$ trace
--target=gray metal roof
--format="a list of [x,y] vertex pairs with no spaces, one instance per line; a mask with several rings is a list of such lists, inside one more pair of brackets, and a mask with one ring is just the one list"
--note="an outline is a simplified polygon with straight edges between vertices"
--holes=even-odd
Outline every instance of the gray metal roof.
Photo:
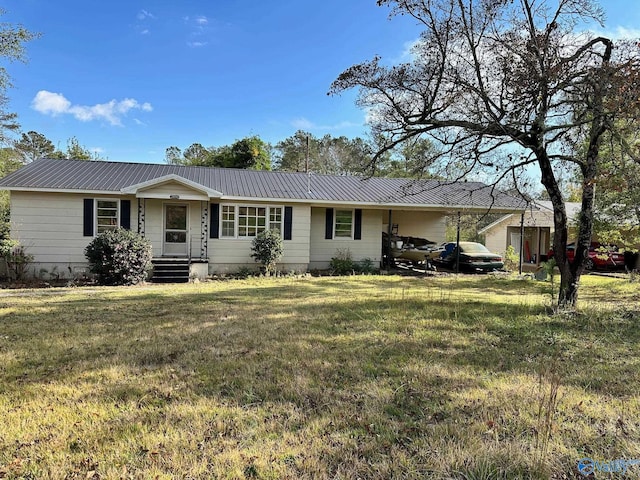
[[473,182],[458,182],[450,183],[433,180],[413,180],[409,179],[326,175],[298,173],[213,168],[156,164],[48,159],[39,159],[0,179],[0,189],[17,190],[119,193],[125,188],[169,175],[175,175],[222,193],[222,199],[287,200],[306,203],[371,204],[420,207],[433,207],[492,208],[505,211],[523,210],[526,206],[522,200],[505,194],[481,183]]

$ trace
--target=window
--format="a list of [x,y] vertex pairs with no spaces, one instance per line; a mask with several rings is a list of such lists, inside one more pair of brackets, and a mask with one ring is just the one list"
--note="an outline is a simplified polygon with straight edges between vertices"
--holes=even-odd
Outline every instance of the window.
[[118,206],[118,200],[97,200],[96,204],[97,215],[96,230],[98,235],[108,230],[113,230],[117,228],[118,224],[118,215],[119,211]]
[[228,205],[222,205],[221,224],[221,237],[235,237],[235,207]]
[[340,238],[351,238],[353,230],[353,210],[335,210],[335,223],[334,236]]
[[281,233],[283,232],[282,224],[283,218],[283,211],[282,207],[270,207],[269,210],[270,211],[269,216],[269,230],[276,230]]
[[220,226],[221,238],[251,238],[257,236],[257,234],[267,229],[276,230],[283,233],[283,207],[267,206],[221,205]]
[[250,207],[240,206],[238,214],[238,237],[255,237],[257,234],[266,229],[266,213],[267,209],[264,207]]

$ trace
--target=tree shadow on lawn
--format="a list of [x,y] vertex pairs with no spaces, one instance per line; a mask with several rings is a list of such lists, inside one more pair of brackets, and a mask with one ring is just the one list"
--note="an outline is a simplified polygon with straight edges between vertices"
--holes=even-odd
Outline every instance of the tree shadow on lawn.
[[[417,281],[362,284],[338,280],[322,284],[301,282],[282,286],[228,287],[212,292],[170,294],[141,291],[131,296],[100,292],[88,298],[43,299],[27,311],[19,310],[0,319],[0,353],[13,352],[0,371],[1,393],[27,400],[54,382],[78,387],[77,401],[126,406],[123,414],[93,430],[94,439],[126,438],[133,434],[127,418],[156,427],[170,421],[189,423],[189,419],[166,418],[174,404],[204,404],[248,411],[286,412],[293,419],[280,421],[269,434],[276,439],[285,431],[322,438],[324,454],[333,457],[331,469],[360,448],[369,448],[374,456],[394,446],[411,456],[423,447],[431,428],[456,424],[456,435],[463,435],[464,422],[484,424],[482,408],[460,404],[465,392],[482,390],[497,375],[534,375],[553,358],[571,361],[562,382],[605,395],[635,396],[639,370],[634,353],[640,336],[633,319],[586,316],[549,317],[544,306],[501,299],[468,300],[445,288]],[[255,417],[243,418],[238,414],[235,432],[197,432],[200,443],[223,433],[247,444],[246,432],[255,429]],[[372,286],[377,297],[363,295]]]
[[[296,376],[308,371],[314,382],[328,381],[348,389],[354,379],[380,372],[401,372],[407,363],[437,364],[482,373],[490,372],[535,374],[535,368],[550,358],[559,356],[571,362],[571,381],[577,385],[616,394],[635,394],[632,380],[640,380],[633,371],[639,360],[631,354],[640,339],[640,333],[632,318],[593,317],[583,314],[562,318],[546,316],[544,306],[500,302],[467,301],[428,292],[429,287],[418,289],[412,284],[413,293],[403,297],[396,282],[390,282],[387,297],[353,301],[344,292],[353,292],[353,283],[336,281],[323,289],[314,284],[296,284],[294,290],[287,286],[235,289],[215,295],[208,293],[186,293],[173,297],[148,292],[115,300],[94,295],[90,298],[63,300],[46,306],[47,313],[19,314],[17,320],[5,317],[0,325],[16,359],[3,370],[7,382],[50,381],[119,364],[144,368],[169,366],[215,372],[202,378],[202,390],[216,393],[250,391],[251,375],[268,375],[268,369]],[[228,373],[244,367],[246,381],[239,380]],[[618,378],[623,376],[629,380],[627,388]],[[272,308],[265,305],[277,299],[278,305]]]

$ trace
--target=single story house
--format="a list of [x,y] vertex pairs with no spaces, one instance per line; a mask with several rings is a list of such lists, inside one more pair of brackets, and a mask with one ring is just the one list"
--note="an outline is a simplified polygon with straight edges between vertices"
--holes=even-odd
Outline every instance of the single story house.
[[[485,237],[485,245],[491,250],[499,253],[505,251],[509,246],[513,246],[515,252],[519,254],[521,246],[521,223],[523,227],[523,238],[524,242],[522,245],[523,263],[536,266],[547,260],[547,255],[552,245],[554,229],[553,208],[551,201],[535,201],[523,212],[516,214],[508,214],[477,232]],[[581,210],[581,203],[567,202],[565,206],[570,230],[569,237],[574,238],[577,218]]]
[[76,274],[86,271],[85,246],[99,233],[119,226],[137,231],[152,241],[154,258],[181,259],[189,263],[192,276],[204,277],[214,273],[234,272],[243,267],[256,265],[251,256],[251,240],[263,229],[278,229],[283,237],[285,253],[278,267],[286,272],[326,268],[339,250],[349,250],[356,261],[367,258],[378,264],[382,259],[382,231],[405,236],[424,237],[437,242],[445,241],[445,214],[458,211],[483,212],[490,208],[497,212],[520,214],[525,207],[521,200],[497,191],[481,183],[359,177],[137,163],[40,159],[23,167],[0,180],[0,188],[11,192],[11,234],[34,258],[35,272],[45,269]]

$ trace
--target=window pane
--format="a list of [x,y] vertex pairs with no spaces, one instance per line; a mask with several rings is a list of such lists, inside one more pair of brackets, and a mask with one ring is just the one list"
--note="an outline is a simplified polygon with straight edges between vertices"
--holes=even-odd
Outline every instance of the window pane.
[[182,230],[186,230],[187,222],[187,206],[169,205],[166,208],[166,228],[169,229]]
[[238,237],[254,237],[261,231],[265,230],[267,222],[267,207],[239,207],[238,222],[239,227],[238,232]]
[[185,243],[186,241],[186,232],[166,232],[165,235],[165,239],[166,243]]
[[269,224],[268,226],[269,230],[276,231],[280,233],[282,232],[282,207],[269,207]]
[[352,237],[353,212],[349,210],[336,210],[335,215],[335,237]]
[[235,237],[235,206],[227,205],[223,205],[222,209],[221,236],[224,237]]
[[96,229],[98,234],[108,230],[114,230],[118,225],[118,201],[97,200],[96,223]]
[[222,236],[225,237],[233,237],[234,235],[234,222],[231,222],[223,221],[222,226]]
[[272,207],[270,210],[270,221],[273,222],[281,222],[282,220],[282,208],[278,207]]
[[223,206],[222,215],[223,220],[234,220],[235,216],[235,208],[231,206]]
[[118,207],[117,201],[108,201],[98,200],[97,205],[99,209],[102,208],[116,209],[117,211],[117,205]]

